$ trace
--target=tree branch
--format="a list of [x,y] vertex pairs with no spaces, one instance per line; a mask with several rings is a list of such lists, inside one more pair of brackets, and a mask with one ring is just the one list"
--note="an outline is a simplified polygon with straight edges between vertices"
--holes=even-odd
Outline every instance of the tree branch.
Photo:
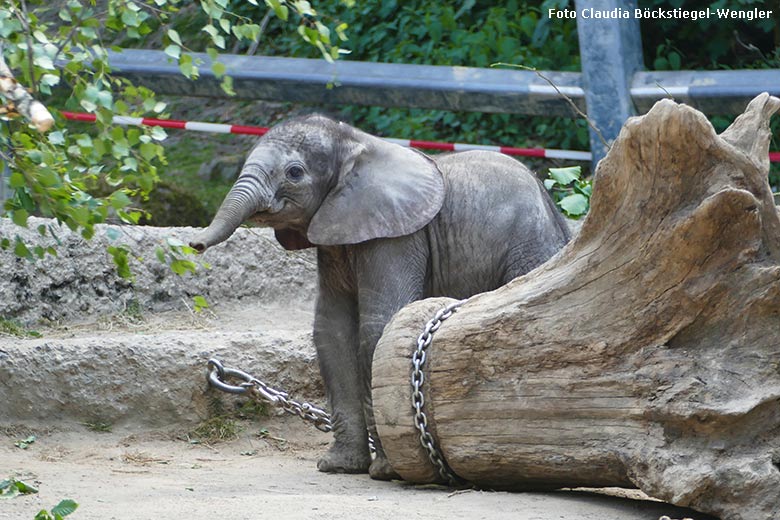
[[46,132],[53,126],[54,120],[47,108],[41,103],[33,98],[31,94],[16,80],[5,61],[3,54],[2,44],[0,42],[0,94],[4,96],[10,103],[7,109],[15,110],[30,121],[36,128],[40,132]]

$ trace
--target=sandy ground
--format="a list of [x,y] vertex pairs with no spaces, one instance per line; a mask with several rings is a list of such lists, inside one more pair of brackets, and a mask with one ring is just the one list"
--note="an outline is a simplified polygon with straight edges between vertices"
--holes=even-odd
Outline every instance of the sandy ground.
[[31,433],[27,427],[5,425],[0,440],[0,479],[12,476],[39,487],[39,493],[0,501],[0,519],[31,520],[40,509],[52,507],[64,498],[74,499],[80,507],[69,519],[133,520],[170,518],[196,520],[268,518],[275,519],[424,519],[603,520],[657,520],[659,516],[705,518],[658,502],[622,498],[581,491],[563,491],[551,493],[514,493],[468,490],[456,491],[437,486],[414,486],[398,482],[374,482],[365,475],[329,475],[315,470],[318,455],[325,450],[330,438],[292,417],[273,417],[246,424],[237,440],[209,445],[188,443],[186,431],[138,431],[116,428],[110,433],[95,433],[80,425],[33,428],[38,439],[24,451],[13,444]]

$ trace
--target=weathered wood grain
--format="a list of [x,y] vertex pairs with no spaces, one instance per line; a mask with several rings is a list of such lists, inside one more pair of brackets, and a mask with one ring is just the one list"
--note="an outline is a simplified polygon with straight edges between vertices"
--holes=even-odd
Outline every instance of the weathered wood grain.
[[[435,436],[449,465],[457,475],[484,487],[518,489],[581,486],[636,486],[654,497],[733,520],[767,520],[780,518],[780,218],[767,181],[770,116],[780,108],[779,99],[763,94],[720,136],[700,112],[666,99],[644,116],[630,119],[597,171],[591,211],[575,239],[545,265],[497,290],[470,298],[436,333],[426,364],[426,405]],[[403,309],[386,328],[376,351],[374,366],[374,405],[380,436],[391,463],[403,478],[417,482],[436,481],[436,475],[418,443],[410,401],[411,352],[424,325],[448,300],[419,301]]]

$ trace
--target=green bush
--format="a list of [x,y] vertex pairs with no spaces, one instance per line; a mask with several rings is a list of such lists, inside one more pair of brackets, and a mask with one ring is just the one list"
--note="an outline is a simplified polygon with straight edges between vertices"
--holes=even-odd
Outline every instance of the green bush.
[[[366,0],[349,9],[334,4],[322,5],[320,10],[339,23],[346,23],[349,40],[343,45],[351,50],[348,60],[484,67],[500,61],[543,70],[575,71],[579,69],[579,53],[575,20],[549,22],[545,14],[548,8],[565,6],[567,1],[555,0],[520,2],[514,0],[498,5],[492,2],[462,1],[429,2],[425,1]],[[421,139],[526,146],[584,149],[589,147],[587,126],[584,122],[563,118],[533,117],[511,114],[490,114],[418,109],[349,106],[341,108],[340,116],[365,130],[378,135]],[[271,20],[259,50],[261,54],[315,58],[317,52],[290,34],[278,20]],[[260,11],[250,14],[250,6],[243,4],[247,16],[262,16]]]

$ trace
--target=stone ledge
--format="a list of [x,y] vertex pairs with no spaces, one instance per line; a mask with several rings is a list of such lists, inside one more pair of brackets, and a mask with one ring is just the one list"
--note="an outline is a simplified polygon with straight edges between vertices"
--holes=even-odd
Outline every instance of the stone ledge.
[[[172,424],[193,423],[213,415],[216,408],[233,409],[240,399],[210,388],[206,382],[207,360],[215,356],[232,368],[239,368],[261,379],[273,387],[289,392],[292,399],[323,405],[323,390],[311,337],[311,312],[296,310],[265,309],[259,308],[239,311],[226,325],[200,330],[165,330],[147,333],[129,331],[87,332],[81,331],[71,337],[50,336],[36,339],[0,338],[0,418],[4,424],[32,421],[56,422],[61,421],[102,422],[160,427]],[[264,319],[240,326],[256,312],[264,314]]]

